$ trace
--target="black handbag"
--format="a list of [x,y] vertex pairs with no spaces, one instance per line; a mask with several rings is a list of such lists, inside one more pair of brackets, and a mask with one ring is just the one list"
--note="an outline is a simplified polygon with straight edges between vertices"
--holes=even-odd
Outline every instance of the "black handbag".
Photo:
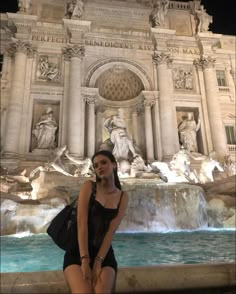
[[58,246],[62,249],[66,251],[72,250],[76,248],[77,245],[78,247],[77,234],[77,200],[74,200],[72,203],[64,207],[52,220],[48,228],[47,229],[47,233]]

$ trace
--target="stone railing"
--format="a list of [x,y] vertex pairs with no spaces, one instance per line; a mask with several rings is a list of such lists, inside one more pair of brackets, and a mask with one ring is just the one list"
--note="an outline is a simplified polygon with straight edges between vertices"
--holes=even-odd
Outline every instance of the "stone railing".
[[236,145],[228,145],[228,150],[231,158],[235,163],[236,161]]
[[189,10],[190,6],[190,4],[185,2],[177,1],[170,1],[169,6],[170,9],[178,9],[185,10]]
[[229,87],[225,87],[222,86],[217,88],[220,90],[218,91],[222,93],[226,93],[230,92],[230,91]]
[[228,149],[231,154],[232,151],[232,153],[236,152],[236,145],[228,145]]

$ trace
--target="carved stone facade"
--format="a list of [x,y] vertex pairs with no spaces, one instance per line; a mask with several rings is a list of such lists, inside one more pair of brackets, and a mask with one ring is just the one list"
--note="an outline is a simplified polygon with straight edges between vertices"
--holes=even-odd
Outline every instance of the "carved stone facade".
[[[207,155],[213,150],[222,156],[235,153],[235,103],[235,37],[215,34],[208,30],[212,19],[198,1],[159,1],[153,6],[152,1],[137,1],[131,0],[121,1],[97,0],[77,1],[78,7],[70,7],[71,1],[36,1],[21,2],[18,13],[1,14],[1,26],[6,28],[1,35],[1,53],[4,57],[1,79],[2,90],[1,107],[4,111],[3,122],[6,130],[1,134],[1,151],[4,158],[19,158],[23,156],[26,160],[44,159],[50,149],[66,145],[71,155],[81,158],[90,157],[109,136],[102,125],[109,116],[116,115],[119,108],[123,109],[125,122],[130,138],[141,152],[145,160],[151,162],[155,160],[168,160],[182,147],[178,127],[189,112],[196,123],[200,118],[201,123],[196,135],[197,146],[195,151]],[[54,117],[53,141],[48,148],[38,148],[35,129],[41,116],[47,108],[52,108]],[[158,10],[161,5],[163,9],[158,19]],[[224,86],[219,82],[224,80]]]

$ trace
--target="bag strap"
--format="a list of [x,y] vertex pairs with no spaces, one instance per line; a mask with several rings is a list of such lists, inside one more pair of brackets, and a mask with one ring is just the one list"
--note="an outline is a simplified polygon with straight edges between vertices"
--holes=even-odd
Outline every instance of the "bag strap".
[[122,191],[118,205],[117,209],[118,207],[118,211],[120,206],[120,205],[124,192]]
[[95,199],[96,189],[96,182],[92,181],[91,180],[92,186],[92,194]]

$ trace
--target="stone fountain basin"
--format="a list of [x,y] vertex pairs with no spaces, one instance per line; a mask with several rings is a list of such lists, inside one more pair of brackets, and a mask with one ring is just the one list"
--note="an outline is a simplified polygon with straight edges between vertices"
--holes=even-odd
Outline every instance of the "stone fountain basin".
[[[181,293],[233,293],[236,283],[236,263],[214,263],[216,264],[176,265],[165,265],[151,266],[135,267],[119,268],[118,271],[115,286],[114,293],[166,293],[166,291]],[[66,282],[62,271],[44,271],[46,272],[4,273],[1,274],[1,293],[38,293],[71,293]]]

